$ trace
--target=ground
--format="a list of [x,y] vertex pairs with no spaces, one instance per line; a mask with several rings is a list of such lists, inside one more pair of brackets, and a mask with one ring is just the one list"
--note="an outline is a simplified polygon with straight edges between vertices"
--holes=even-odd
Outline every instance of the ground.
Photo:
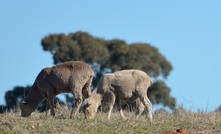
[[85,120],[82,112],[78,114],[78,118],[73,120],[69,119],[70,111],[71,110],[59,105],[56,110],[56,115],[54,118],[49,116],[47,118],[44,113],[34,112],[30,117],[26,118],[20,117],[20,111],[12,112],[8,113],[0,114],[0,134],[16,133],[21,134],[30,133],[34,134],[41,133],[66,134],[66,133],[83,134],[121,134],[159,134],[221,134],[221,112],[212,112],[208,113],[204,112],[199,112],[195,113],[179,108],[173,113],[169,113],[162,111],[158,111],[153,114],[153,122],[151,123],[149,122],[147,117],[145,114],[140,116],[139,118],[132,118],[134,113],[124,111],[127,120],[121,120],[119,113],[114,110],[110,120],[107,120],[107,113],[97,113],[95,119],[91,120]]

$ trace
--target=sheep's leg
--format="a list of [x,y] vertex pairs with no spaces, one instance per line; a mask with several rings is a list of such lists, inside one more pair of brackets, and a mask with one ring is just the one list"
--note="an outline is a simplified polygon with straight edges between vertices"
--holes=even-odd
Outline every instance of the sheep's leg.
[[47,117],[48,113],[49,108],[50,110],[49,99],[47,99],[46,111],[46,115]]
[[142,101],[142,102],[148,110],[148,117],[150,120],[151,123],[152,121],[152,105],[148,98],[146,96],[140,100]]
[[136,109],[135,116],[136,118],[140,116],[140,115],[144,110],[144,106],[140,99],[138,97],[136,100]]
[[119,98],[116,99],[117,108],[119,112],[122,119],[125,120],[126,120],[126,119],[123,113],[121,105],[121,102]]
[[[47,92],[44,93],[44,96],[47,97],[47,102],[48,100],[47,104],[48,103],[46,107],[46,109],[47,111],[50,106],[50,112],[51,116],[55,117],[53,116],[55,116],[54,105],[54,96],[55,98],[54,90],[57,90],[52,87],[53,86],[47,85],[47,89],[48,87]],[[47,116],[47,112],[46,110],[46,114]]]
[[42,91],[42,95],[46,98],[47,102],[46,103],[46,117],[48,115],[48,111],[50,108],[48,96],[46,92],[44,91]]
[[55,116],[54,105],[54,97],[50,96],[48,97],[48,101],[50,108],[51,111],[50,112],[51,116],[55,117],[53,116]]
[[108,97],[110,97],[109,104],[108,119],[109,120],[110,120],[111,114],[115,101],[116,97],[115,99],[115,96],[113,92],[110,92],[110,96]]
[[150,120],[151,123],[152,121],[152,117],[153,119],[152,114],[152,105],[150,101],[146,95],[143,102],[143,103],[145,106],[146,108],[147,106],[148,112],[148,116]]
[[141,89],[137,89],[137,93],[139,98],[140,98],[141,101],[148,110],[148,117],[150,120],[151,123],[152,121],[152,105],[146,94],[146,90]]
[[72,119],[76,118],[76,116],[79,110],[81,105],[82,105],[83,99],[82,98],[82,94],[80,93],[81,89],[81,88],[74,90],[77,92],[73,93],[73,94],[75,98],[75,105],[72,109],[70,117]]
[[70,119],[71,118],[72,119],[76,118],[76,116],[79,110],[81,105],[82,105],[82,97],[79,97],[75,98],[75,105],[72,110],[71,113]]

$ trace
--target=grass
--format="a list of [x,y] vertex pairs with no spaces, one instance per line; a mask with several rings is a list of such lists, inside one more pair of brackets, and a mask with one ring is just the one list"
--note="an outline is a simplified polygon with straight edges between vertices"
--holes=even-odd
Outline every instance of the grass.
[[221,133],[221,112],[209,112],[211,113],[201,112],[195,113],[188,111],[186,111],[181,108],[177,109],[172,115],[163,111],[154,112],[152,125],[147,118],[145,114],[136,119],[132,117],[134,113],[124,111],[125,115],[129,119],[125,120],[121,120],[118,112],[113,112],[112,115],[111,120],[107,120],[107,113],[97,113],[95,119],[91,120],[85,120],[82,112],[78,114],[78,118],[73,120],[69,118],[70,111],[66,108],[62,107],[57,107],[56,112],[56,116],[53,118],[49,116],[45,118],[45,113],[34,112],[30,117],[26,118],[20,117],[20,111],[0,114],[0,134],[35,134],[40,133],[67,134],[71,133],[78,134],[133,134],[144,134],[142,133],[151,134],[162,134],[166,131],[174,130],[175,129],[184,128],[193,134],[217,134]]

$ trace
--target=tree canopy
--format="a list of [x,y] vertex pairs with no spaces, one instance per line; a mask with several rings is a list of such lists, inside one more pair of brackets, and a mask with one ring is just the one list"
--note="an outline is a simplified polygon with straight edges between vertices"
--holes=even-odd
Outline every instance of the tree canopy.
[[17,86],[12,89],[14,90],[10,90],[5,93],[6,106],[7,110],[11,110],[17,106],[17,103],[24,99],[25,95],[27,95],[29,91],[31,88],[31,86],[21,87],[22,86]]
[[[104,40],[106,39],[96,37],[86,32],[78,31],[78,32],[67,34],[69,35],[61,34],[51,34],[43,38],[41,42],[44,51],[47,51],[51,53],[55,64],[61,63],[65,61],[76,60],[80,60],[85,62],[91,65],[97,75],[96,76],[93,82],[94,87],[96,85],[99,79],[107,70],[111,70],[113,72],[120,70],[127,69],[139,69],[145,71],[148,75],[154,79],[154,83],[148,91],[148,95],[150,99],[153,104],[161,104],[170,107],[172,110],[175,106],[176,102],[175,98],[170,96],[170,89],[164,81],[157,79],[162,76],[165,80],[169,75],[173,68],[171,63],[161,54],[157,48],[147,43],[137,43],[129,44],[125,41],[120,39]],[[93,64],[99,65],[99,69],[93,68]]]

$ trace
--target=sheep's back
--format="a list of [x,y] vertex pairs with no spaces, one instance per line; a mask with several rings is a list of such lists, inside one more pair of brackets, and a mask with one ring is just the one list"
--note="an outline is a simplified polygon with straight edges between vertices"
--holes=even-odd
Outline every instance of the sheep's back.
[[49,77],[49,83],[55,87],[58,89],[56,90],[65,90],[63,91],[59,91],[62,92],[70,92],[70,91],[69,87],[74,86],[78,84],[80,84],[84,85],[90,77],[93,77],[94,73],[92,69],[86,64],[84,62],[78,61],[68,61],[70,62],[65,62],[56,66],[52,67],[51,71],[48,77]]

